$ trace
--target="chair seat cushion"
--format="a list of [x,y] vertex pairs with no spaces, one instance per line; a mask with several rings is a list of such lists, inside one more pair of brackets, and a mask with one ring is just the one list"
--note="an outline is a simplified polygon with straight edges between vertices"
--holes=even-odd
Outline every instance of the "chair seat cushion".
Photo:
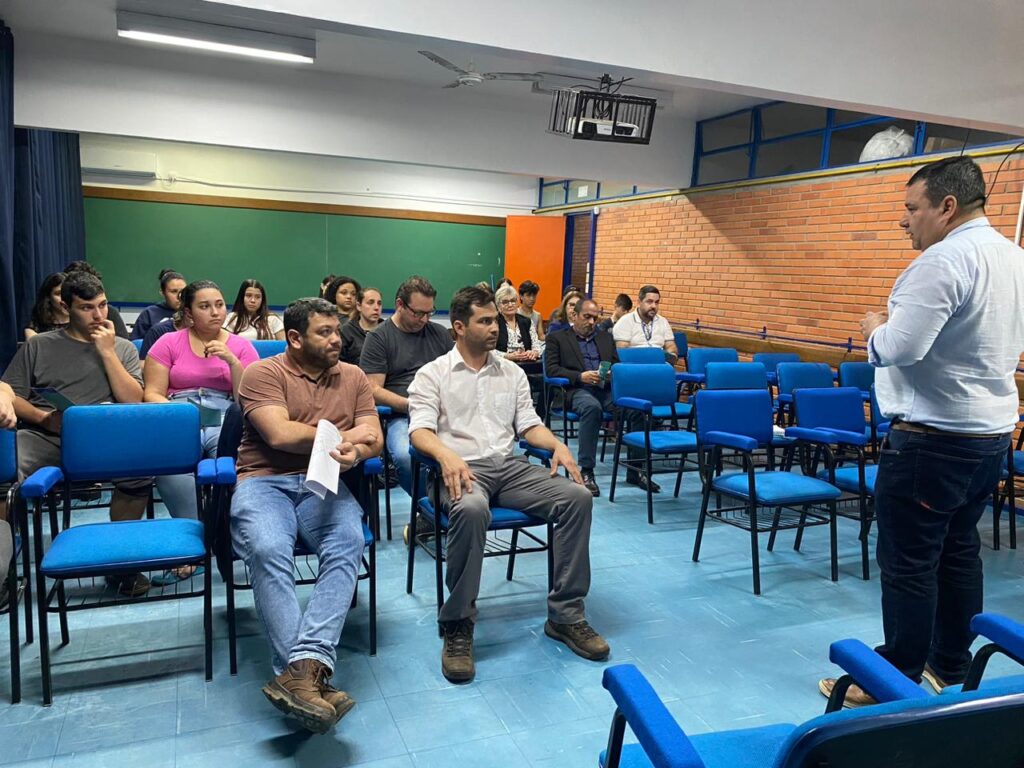
[[688,403],[682,403],[678,402],[671,405],[660,405],[652,406],[652,416],[657,419],[669,419],[674,416],[678,418],[690,417],[692,406]]
[[[546,521],[538,517],[532,516],[519,511],[500,507],[491,507],[492,519],[487,530],[503,530],[533,526],[546,525]],[[418,509],[425,517],[432,521],[434,516],[434,507],[427,497],[422,497],[419,502]],[[446,530],[449,526],[449,518],[446,510],[441,516],[440,524],[442,529]]]
[[[835,485],[843,491],[856,494],[860,494],[858,466],[854,465],[836,468]],[[865,469],[865,484],[868,495],[874,495],[875,483],[878,467],[874,465],[867,465]],[[817,477],[828,482],[828,469],[817,472]]]
[[[720,732],[712,732],[689,737],[705,768],[771,768],[775,763],[780,749],[796,726],[789,724],[777,724],[755,728]],[[624,745],[619,764],[621,768],[651,768],[652,764],[639,744]],[[602,751],[599,765],[605,766],[606,754]]]
[[[755,472],[755,490],[757,502],[770,505],[777,504],[798,504],[834,500],[841,496],[840,489],[822,480],[789,472],[773,471]],[[748,475],[744,472],[730,472],[713,479],[712,487],[715,491],[748,500]]]
[[204,532],[203,524],[196,520],[182,519],[161,519],[89,524],[71,527],[59,533],[44,556],[41,569],[48,577],[62,578],[168,568],[201,561],[205,555]]
[[[652,453],[659,454],[695,452],[697,448],[697,439],[694,433],[681,430],[670,430],[666,431],[651,431],[650,440]],[[625,433],[622,440],[625,445],[645,449],[645,434],[641,431]]]

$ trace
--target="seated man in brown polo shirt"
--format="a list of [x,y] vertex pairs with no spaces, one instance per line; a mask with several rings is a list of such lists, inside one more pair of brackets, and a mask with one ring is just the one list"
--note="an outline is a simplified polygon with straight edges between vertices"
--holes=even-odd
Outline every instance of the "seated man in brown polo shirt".
[[[332,454],[344,473],[382,450],[382,433],[368,380],[358,367],[339,362],[341,342],[336,306],[323,300],[310,298],[294,301],[284,312],[287,351],[249,366],[240,382],[239,401],[246,420],[237,461],[238,481],[231,504],[231,532],[235,550],[243,557],[251,575],[256,608],[269,637],[275,676],[262,690],[274,705],[314,732],[325,733],[354,706],[353,699],[329,685],[336,659],[336,649],[355,587],[364,544],[361,508],[343,482],[322,500],[305,487],[305,477],[318,421],[326,418],[339,430],[340,442]],[[297,538],[319,557],[319,576],[304,612],[296,595],[293,572],[293,552]]]

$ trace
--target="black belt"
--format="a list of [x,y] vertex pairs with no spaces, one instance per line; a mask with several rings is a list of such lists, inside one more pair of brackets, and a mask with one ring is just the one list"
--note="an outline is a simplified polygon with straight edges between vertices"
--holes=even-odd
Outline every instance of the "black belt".
[[925,424],[894,419],[890,429],[925,434],[958,438],[976,438],[980,439],[991,438],[1000,438],[1012,433],[988,433],[984,434],[953,432],[941,429]]

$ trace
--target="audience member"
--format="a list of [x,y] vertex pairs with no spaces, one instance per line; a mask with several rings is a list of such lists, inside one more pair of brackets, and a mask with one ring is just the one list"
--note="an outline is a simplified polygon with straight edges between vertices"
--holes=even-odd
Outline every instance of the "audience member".
[[[67,328],[34,336],[19,348],[3,377],[15,394],[14,409],[23,427],[17,434],[18,472],[20,481],[41,467],[61,464],[60,440],[62,416],[40,393],[40,388],[52,388],[75,405],[90,405],[110,402],[137,403],[142,400],[143,390],[138,354],[132,343],[115,335],[113,323],[107,318],[107,301],[102,283],[87,271],[74,271],[66,274],[61,290],[62,303],[68,308],[69,322]],[[113,479],[114,490],[110,506],[110,520],[115,521],[140,519],[145,511],[153,478]],[[139,596],[149,590],[149,581],[142,573],[108,578],[124,595]],[[97,444],[102,446],[102,435],[96,435]]]
[[[205,457],[215,457],[222,416],[237,393],[243,370],[257,360],[258,356],[250,341],[229,333],[222,327],[226,311],[221,291],[214,282],[201,280],[189,284],[181,293],[182,310],[188,327],[163,335],[150,349],[145,362],[145,402],[182,401],[196,404],[202,415],[202,440]],[[197,511],[194,481],[191,475],[169,475],[156,478],[156,483],[165,506],[172,517],[197,518]],[[166,577],[191,575],[191,570],[183,570]]]
[[598,315],[597,304],[590,299],[583,298],[577,305],[572,328],[550,334],[545,345],[546,368],[548,377],[561,377],[569,380],[564,407],[578,413],[578,460],[584,485],[595,497],[601,494],[594,476],[598,439],[604,411],[612,409],[608,370],[603,376],[600,370],[602,363],[607,363],[606,369],[618,361],[615,343],[610,333],[595,328]]
[[622,316],[613,326],[613,335],[618,348],[633,347],[654,347],[663,349],[668,363],[674,364],[679,356],[671,326],[665,318],[659,315],[660,291],[654,285],[644,285],[639,292],[637,309]]
[[499,312],[498,325],[499,334],[496,349],[508,359],[518,363],[538,361],[543,348],[529,320],[518,313],[518,302],[516,290],[510,284],[499,287],[494,297]]
[[47,276],[39,287],[33,307],[29,326],[25,329],[24,334],[26,340],[37,334],[65,328],[68,322],[68,314],[61,300],[61,288],[65,275],[61,271]]
[[475,284],[477,288],[491,292],[493,290],[490,282],[486,281],[480,281]]
[[323,297],[336,305],[342,321],[353,318],[356,314],[356,310],[361,286],[354,278],[343,276],[337,276],[328,286]]
[[[355,705],[353,699],[330,685],[337,658],[337,646],[356,585],[364,544],[361,509],[346,483],[356,481],[360,461],[379,454],[383,445],[380,426],[367,377],[356,367],[339,362],[341,343],[336,305],[321,299],[298,299],[285,309],[286,352],[251,365],[242,378],[238,399],[245,419],[238,459],[238,483],[233,494],[230,519],[232,539],[251,576],[256,608],[269,640],[275,677],[261,689],[275,706],[314,732],[325,733]],[[305,488],[305,476],[319,420],[328,419],[339,431],[339,443],[331,454],[344,472],[337,493],[321,498]],[[319,557],[318,577],[305,609],[300,608],[293,575],[293,554],[297,540]]]
[[[881,412],[893,422],[883,448],[874,489],[878,561],[881,571],[881,606],[884,642],[876,651],[916,683],[923,676],[935,690],[963,682],[972,659],[971,618],[983,610],[983,568],[977,524],[999,479],[1018,419],[1019,398],[1015,374],[1024,345],[1024,251],[993,228],[985,214],[986,190],[982,170],[970,157],[952,157],[922,166],[907,182],[901,225],[921,254],[897,277],[884,312],[869,312],[860,323],[870,362],[876,367],[876,391]],[[848,690],[846,706],[875,703],[861,688]],[[836,681],[823,679],[818,688],[829,696]]]
[[538,311],[534,308],[540,288],[537,283],[528,280],[521,283],[519,287],[518,292],[521,304],[518,311],[523,316],[529,319],[539,340],[544,340],[545,336],[543,319]]
[[230,333],[252,340],[284,340],[285,334],[282,319],[275,313],[269,311],[266,292],[262,284],[254,279],[245,279],[241,284],[232,309],[225,319],[224,326]]
[[503,277],[499,280],[498,285],[496,290],[504,286],[515,287],[511,279],[507,277]]
[[163,299],[161,303],[148,306],[137,317],[132,330],[131,339],[143,339],[150,328],[161,322],[169,322],[172,315],[181,306],[180,295],[186,284],[182,274],[170,269],[163,269],[160,273],[160,288]]
[[326,292],[327,287],[337,276],[333,274],[328,274],[322,279],[319,290],[319,295],[322,299]]
[[186,327],[186,323],[183,310],[180,307],[172,316],[170,323],[160,323],[152,327],[147,333],[139,352],[140,360],[145,360],[149,351],[159,338],[168,333],[180,330]]
[[[443,632],[442,673],[450,682],[466,682],[474,678],[473,639],[478,594],[491,505],[509,507],[553,521],[554,582],[548,597],[548,618],[543,631],[586,659],[606,659],[610,648],[585,620],[584,599],[590,587],[589,540],[593,499],[584,487],[571,452],[542,423],[533,407],[525,374],[515,365],[494,353],[498,335],[497,314],[491,293],[471,286],[458,291],[451,302],[450,316],[457,338],[455,349],[421,368],[409,388],[410,438],[416,449],[437,462],[443,483],[437,505],[448,507],[449,525],[446,554],[448,596],[438,617]],[[552,453],[551,469],[529,463],[523,455],[514,455],[518,437]],[[557,474],[564,466],[573,480]]]
[[361,290],[356,316],[341,326],[342,347],[341,360],[358,367],[366,334],[379,326],[381,321],[382,301],[382,295],[378,288],[368,287]]
[[550,334],[571,328],[574,321],[574,317],[575,309],[579,301],[583,298],[583,294],[577,291],[573,291],[568,293],[564,296],[560,306],[549,325],[547,333]]
[[447,328],[430,320],[435,310],[436,289],[422,276],[412,276],[401,284],[396,293],[394,315],[366,335],[359,365],[368,376],[376,404],[391,407],[394,416],[386,432],[388,452],[397,469],[401,486],[408,494],[412,492],[411,459],[408,450],[408,387],[421,367],[449,351],[454,344]]
[[[86,273],[92,275],[102,282],[103,278],[102,274],[94,267],[89,262],[81,260],[77,260],[69,263],[63,270],[66,276],[77,271]],[[118,337],[126,339],[130,338],[129,332],[117,308],[108,302],[108,319],[115,325],[115,333]]]
[[631,299],[628,294],[621,293],[615,298],[613,314],[598,324],[598,329],[611,333],[615,323],[623,316],[632,310],[633,304]]

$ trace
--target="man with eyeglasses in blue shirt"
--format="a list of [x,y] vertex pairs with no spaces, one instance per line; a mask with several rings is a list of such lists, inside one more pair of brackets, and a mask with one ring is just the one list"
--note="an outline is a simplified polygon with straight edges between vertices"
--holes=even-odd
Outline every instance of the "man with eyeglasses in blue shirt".
[[[893,420],[892,430],[882,450],[875,487],[878,561],[881,571],[884,644],[875,650],[912,679],[924,677],[935,690],[963,681],[971,661],[971,618],[983,609],[983,579],[977,523],[999,477],[1018,418],[1019,398],[1014,375],[1024,346],[1024,251],[996,231],[985,216],[986,191],[981,170],[971,158],[955,157],[924,165],[908,181],[901,225],[920,254],[894,283],[885,312],[869,312],[860,323],[871,363],[876,366],[876,392],[882,413]],[[852,687],[845,700],[847,707],[874,703],[861,689]],[[823,680],[818,688],[828,696],[835,681]]]

